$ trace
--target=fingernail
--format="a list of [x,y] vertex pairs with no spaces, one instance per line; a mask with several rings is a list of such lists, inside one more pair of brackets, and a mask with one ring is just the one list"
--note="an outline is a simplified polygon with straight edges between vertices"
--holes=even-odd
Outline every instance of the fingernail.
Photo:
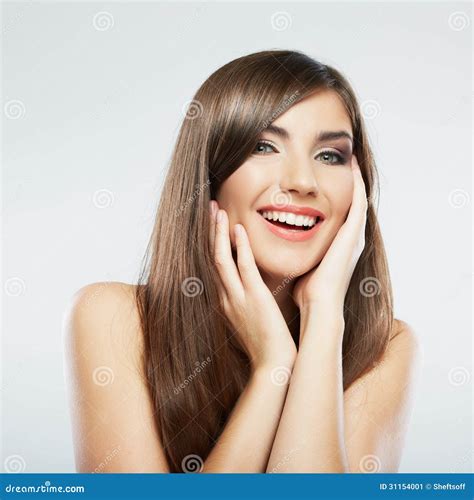
[[210,203],[210,209],[212,218],[215,219],[217,210],[217,203],[213,200],[211,200]]
[[217,215],[217,222],[222,222],[223,218],[223,210],[218,210]]
[[235,234],[237,237],[241,237],[242,235],[242,226],[240,224],[236,224],[234,228],[235,232]]

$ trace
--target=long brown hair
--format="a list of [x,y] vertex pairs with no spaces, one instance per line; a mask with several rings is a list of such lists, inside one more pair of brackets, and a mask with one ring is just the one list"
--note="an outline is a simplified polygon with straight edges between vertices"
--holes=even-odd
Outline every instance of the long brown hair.
[[249,360],[237,336],[231,330],[220,305],[216,280],[217,274],[209,250],[210,200],[215,198],[220,186],[251,154],[263,129],[290,106],[317,90],[332,90],[341,97],[351,121],[354,139],[354,152],[361,168],[369,201],[365,238],[366,245],[353,273],[344,304],[343,375],[344,390],[380,360],[388,344],[393,321],[392,291],[384,247],[374,207],[378,194],[377,170],[355,94],[346,78],[334,68],[319,62],[298,51],[267,50],[237,58],[215,71],[200,87],[187,109],[172,156],[159,204],[151,238],[144,257],[136,294],[145,342],[145,370],[154,405],[156,422],[171,472],[183,472],[183,460],[191,455],[205,460],[222,430],[249,377]]

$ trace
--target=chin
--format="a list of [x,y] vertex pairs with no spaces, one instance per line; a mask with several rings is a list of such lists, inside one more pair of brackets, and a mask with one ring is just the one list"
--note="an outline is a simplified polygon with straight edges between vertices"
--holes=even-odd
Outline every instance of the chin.
[[312,259],[304,265],[301,259],[296,260],[293,252],[293,255],[281,252],[275,252],[270,256],[266,255],[262,258],[256,258],[257,265],[260,271],[273,278],[280,279],[295,279],[309,271],[317,265],[318,260]]

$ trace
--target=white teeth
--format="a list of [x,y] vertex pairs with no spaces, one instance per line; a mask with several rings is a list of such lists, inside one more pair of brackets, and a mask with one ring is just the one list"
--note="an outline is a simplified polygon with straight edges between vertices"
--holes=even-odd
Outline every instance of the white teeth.
[[305,216],[299,215],[295,217],[295,225],[299,226],[303,226],[304,224]]
[[287,224],[296,225],[295,223],[296,215],[293,213],[289,213],[286,215],[286,219],[285,221]]
[[305,216],[287,212],[269,211],[263,211],[262,214],[264,218],[275,221],[284,222],[290,225],[311,227],[315,225],[318,217]]

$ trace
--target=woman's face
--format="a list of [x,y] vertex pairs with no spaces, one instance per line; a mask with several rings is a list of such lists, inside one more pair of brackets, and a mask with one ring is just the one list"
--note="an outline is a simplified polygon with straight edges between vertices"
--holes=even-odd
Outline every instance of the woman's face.
[[[352,129],[350,120],[340,99],[335,92],[325,91],[310,95],[284,112],[263,131],[253,153],[220,187],[217,198],[220,207],[227,211],[230,223],[232,247],[236,247],[233,226],[239,222],[246,228],[257,265],[261,271],[272,276],[301,276],[320,262],[346,218],[352,200],[353,184],[351,167],[352,143]],[[299,223],[312,224],[315,214],[304,216],[305,212],[311,214],[311,210],[318,210],[325,217],[312,229],[304,231]],[[319,136],[326,132],[343,132],[349,136],[321,140]]]

